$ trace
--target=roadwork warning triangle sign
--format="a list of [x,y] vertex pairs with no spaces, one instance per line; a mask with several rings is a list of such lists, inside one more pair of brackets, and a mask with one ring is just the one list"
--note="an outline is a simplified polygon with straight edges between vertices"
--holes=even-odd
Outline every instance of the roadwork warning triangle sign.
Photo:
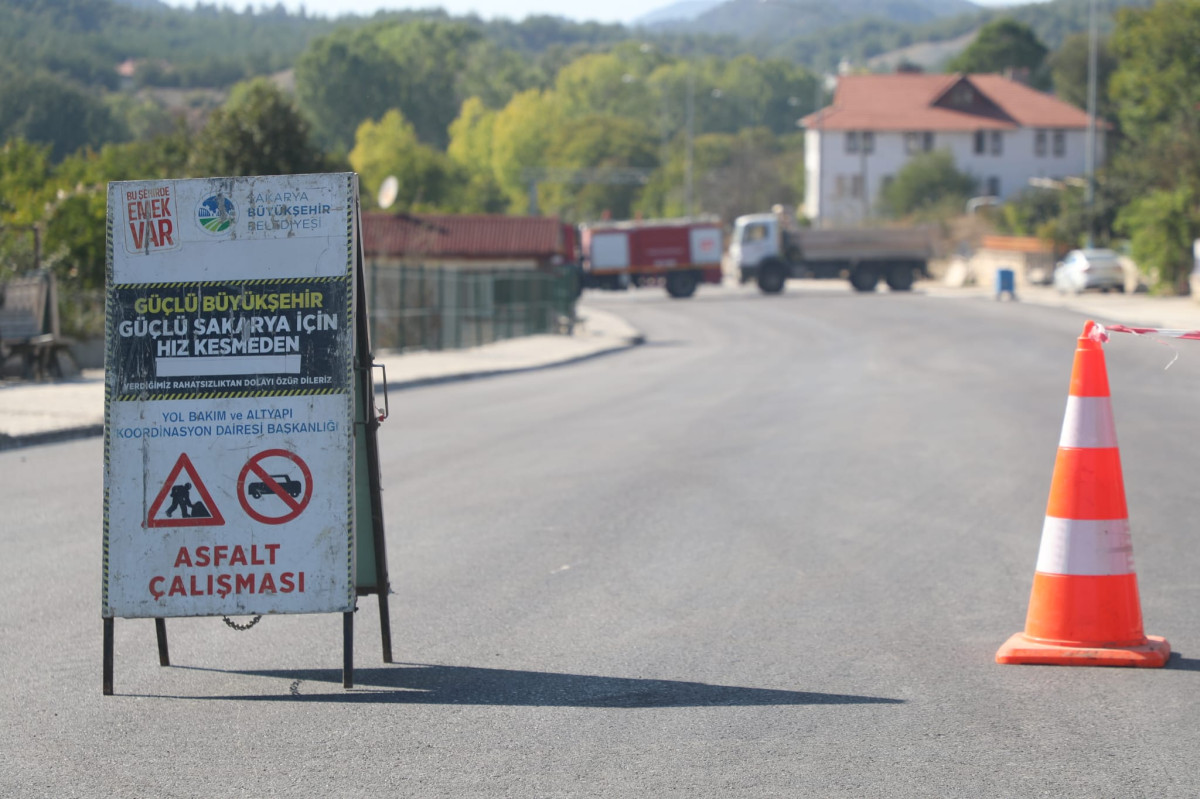
[[[170,472],[162,488],[150,506],[146,526],[151,528],[170,527],[221,526],[226,522],[186,453],[181,453],[175,465]],[[193,503],[191,493],[194,488],[200,498]],[[171,501],[164,511],[168,497]],[[186,471],[186,477],[181,476]]]

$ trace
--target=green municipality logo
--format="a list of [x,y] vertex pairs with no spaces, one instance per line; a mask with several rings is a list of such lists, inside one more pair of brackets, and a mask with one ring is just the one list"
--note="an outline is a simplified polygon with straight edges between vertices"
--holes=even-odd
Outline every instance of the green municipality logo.
[[203,200],[197,210],[197,217],[200,224],[207,232],[214,234],[221,234],[230,229],[236,221],[237,215],[236,207],[232,200],[219,193]]

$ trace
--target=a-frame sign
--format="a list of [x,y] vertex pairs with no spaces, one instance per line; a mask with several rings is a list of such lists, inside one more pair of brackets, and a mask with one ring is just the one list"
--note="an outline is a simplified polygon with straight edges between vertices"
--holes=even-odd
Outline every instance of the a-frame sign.
[[357,175],[340,173],[111,183],[108,194],[104,522],[102,616],[104,623],[103,692],[112,694],[114,618],[155,618],[160,663],[167,666],[166,617],[339,612],[343,614],[343,684],[353,685],[353,613],[359,595],[378,593],[384,662],[392,662],[385,545],[376,432],[385,415],[377,410],[363,282]]

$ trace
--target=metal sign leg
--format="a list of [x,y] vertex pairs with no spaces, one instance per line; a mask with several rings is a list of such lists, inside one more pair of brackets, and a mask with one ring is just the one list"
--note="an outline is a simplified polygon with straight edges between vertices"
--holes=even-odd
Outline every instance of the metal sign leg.
[[160,666],[166,667],[170,664],[165,623],[165,619],[161,618],[155,618],[155,626]]
[[113,695],[114,647],[114,618],[103,618],[103,664],[102,669],[103,695],[108,696]]
[[354,611],[343,613],[343,687],[348,689],[353,687],[353,623]]
[[393,662],[390,620],[390,614],[387,596],[388,590],[387,585],[385,580],[379,593],[379,609],[381,628],[381,632],[383,655],[383,662],[389,664]]

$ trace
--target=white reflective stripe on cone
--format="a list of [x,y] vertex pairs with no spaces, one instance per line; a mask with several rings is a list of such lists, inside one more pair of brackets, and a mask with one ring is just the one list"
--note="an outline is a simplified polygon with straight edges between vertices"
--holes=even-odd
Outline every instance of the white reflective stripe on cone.
[[1090,448],[1110,448],[1117,447],[1116,433],[1110,397],[1087,397],[1069,396],[1059,443],[1059,447]]
[[1046,516],[1044,524],[1036,568],[1040,573],[1067,575],[1120,575],[1134,572],[1130,531],[1128,520],[1075,520]]

